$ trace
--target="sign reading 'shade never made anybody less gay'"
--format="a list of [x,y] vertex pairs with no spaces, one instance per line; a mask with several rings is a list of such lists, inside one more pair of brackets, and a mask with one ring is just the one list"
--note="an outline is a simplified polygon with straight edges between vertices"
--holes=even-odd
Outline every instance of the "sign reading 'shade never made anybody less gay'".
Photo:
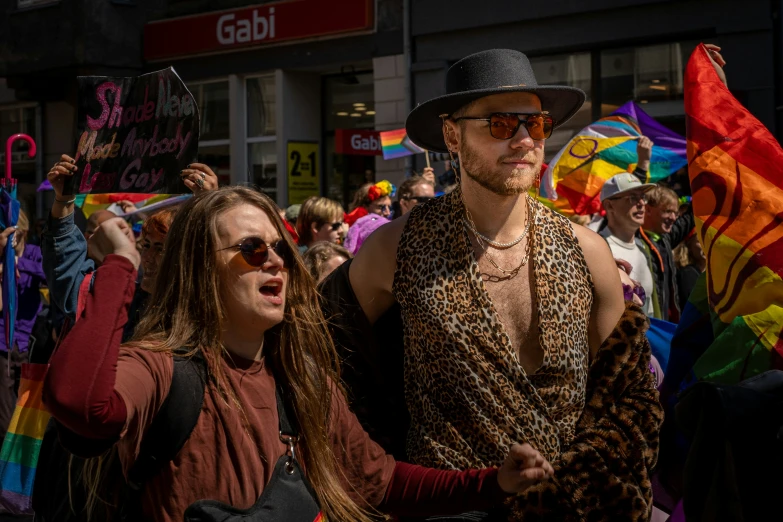
[[173,68],[129,78],[95,77],[79,77],[79,103],[77,119],[78,139],[75,156],[78,169],[74,178],[74,193],[183,193],[189,191],[180,178],[180,171],[197,159],[199,131],[199,115],[197,103]]

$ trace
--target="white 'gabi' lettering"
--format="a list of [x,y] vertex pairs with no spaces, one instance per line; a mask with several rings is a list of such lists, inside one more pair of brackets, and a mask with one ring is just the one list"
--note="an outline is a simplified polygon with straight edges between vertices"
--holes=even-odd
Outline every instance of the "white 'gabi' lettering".
[[223,45],[232,45],[238,43],[245,43],[266,40],[270,40],[275,38],[275,23],[274,8],[270,8],[267,16],[260,16],[257,10],[253,10],[251,19],[236,19],[236,14],[225,14],[218,19],[217,28],[217,38],[219,43]]

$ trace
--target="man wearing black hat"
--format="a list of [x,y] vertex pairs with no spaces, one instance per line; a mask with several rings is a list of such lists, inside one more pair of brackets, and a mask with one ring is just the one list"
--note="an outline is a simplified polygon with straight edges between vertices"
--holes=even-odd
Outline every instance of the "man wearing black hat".
[[[423,204],[371,235],[351,265],[345,265],[323,286],[327,316],[352,320],[351,332],[376,323],[375,342],[335,330],[335,339],[347,369],[346,383],[361,421],[380,440],[399,438],[372,410],[373,387],[384,389],[385,414],[407,424],[405,416],[385,406],[403,381],[408,416],[405,457],[416,463],[448,469],[499,465],[507,448],[516,441],[529,442],[556,467],[555,478],[509,501],[501,514],[486,514],[485,520],[539,516],[562,520],[615,517],[641,520],[652,510],[649,471],[655,462],[661,413],[654,378],[649,369],[650,351],[644,335],[647,320],[636,306],[624,303],[621,284],[611,252],[601,237],[553,212],[528,195],[542,167],[545,140],[583,105],[585,93],[569,86],[538,86],[527,57],[514,50],[491,50],[465,57],[447,71],[447,94],[419,105],[409,116],[405,126],[410,139],[425,150],[449,153],[459,160],[458,190]],[[404,339],[402,375],[388,375],[395,370],[387,349],[391,332],[377,332],[377,325],[391,313],[400,315]]]

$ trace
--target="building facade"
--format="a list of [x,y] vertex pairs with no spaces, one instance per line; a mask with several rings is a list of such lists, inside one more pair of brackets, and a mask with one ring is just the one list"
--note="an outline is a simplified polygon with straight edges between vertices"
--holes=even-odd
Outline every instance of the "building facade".
[[200,159],[214,168],[223,184],[253,184],[271,195],[282,207],[319,193],[348,205],[353,191],[365,182],[387,179],[398,185],[411,170],[424,167],[424,157],[383,161],[378,132],[402,127],[411,106],[444,93],[446,69],[458,59],[483,49],[503,47],[524,51],[530,57],[539,82],[578,86],[589,95],[585,107],[547,142],[547,157],[552,157],[574,132],[630,100],[636,100],[651,116],[684,135],[683,75],[688,56],[699,41],[712,42],[722,46],[731,91],[780,138],[783,133],[782,0],[747,0],[740,5],[730,0],[600,0],[584,3],[556,0],[535,3],[501,0],[484,5],[468,0],[222,0],[7,0],[0,3],[0,139],[20,131],[35,137],[40,153],[32,161],[23,154],[26,145],[18,144],[12,153],[15,176],[20,180],[20,197],[29,213],[44,216],[51,195],[34,191],[58,156],[75,150],[76,80],[77,75],[129,76],[173,66],[199,102],[201,122]]
[[[598,0],[591,2],[556,0],[542,2],[494,1],[490,8],[480,9],[470,0],[417,0],[411,2],[412,91],[415,102],[419,103],[444,92],[446,71],[451,64],[469,54],[490,48],[508,48],[520,50],[530,57],[538,82],[579,87],[587,93],[587,103],[573,119],[555,133],[546,145],[547,158],[551,158],[575,132],[630,100],[635,100],[654,118],[684,135],[683,75],[688,58],[699,41],[719,44],[726,61],[729,87],[736,97],[781,140],[783,136],[783,70],[780,63],[783,50],[781,11],[783,4],[780,0],[747,0],[740,3],[729,0]],[[417,157],[417,167],[424,163]]]
[[13,155],[14,174],[20,181],[20,197],[26,209],[41,216],[51,202],[35,190],[51,164],[63,153],[72,154],[75,147],[76,75],[132,76],[173,66],[198,101],[200,112],[199,159],[214,169],[222,184],[246,184],[258,187],[284,206],[302,201],[308,195],[323,194],[347,204],[354,191],[365,182],[388,178],[399,184],[404,178],[404,162],[399,170],[382,159],[378,130],[403,127],[406,114],[401,0],[307,0],[264,2],[208,2],[195,0],[162,2],[60,1],[17,1],[8,3],[0,46],[0,108],[2,137],[22,131],[35,137],[41,153],[32,161],[23,156],[25,145],[18,144]]

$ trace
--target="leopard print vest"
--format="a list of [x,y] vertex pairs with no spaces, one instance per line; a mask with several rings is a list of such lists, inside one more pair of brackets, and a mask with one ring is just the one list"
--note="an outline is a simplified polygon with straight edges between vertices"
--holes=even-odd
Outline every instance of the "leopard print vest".
[[512,442],[529,442],[551,462],[573,438],[574,427],[584,407],[589,354],[588,325],[593,296],[592,280],[583,254],[568,220],[535,201],[535,226],[531,255],[534,268],[540,342],[544,355],[542,367],[530,376],[523,369],[484,286],[463,219],[465,210],[458,190],[412,209],[398,247],[393,292],[402,309],[405,350],[404,362],[406,403],[412,419],[406,447],[412,463],[444,469],[500,466]]

